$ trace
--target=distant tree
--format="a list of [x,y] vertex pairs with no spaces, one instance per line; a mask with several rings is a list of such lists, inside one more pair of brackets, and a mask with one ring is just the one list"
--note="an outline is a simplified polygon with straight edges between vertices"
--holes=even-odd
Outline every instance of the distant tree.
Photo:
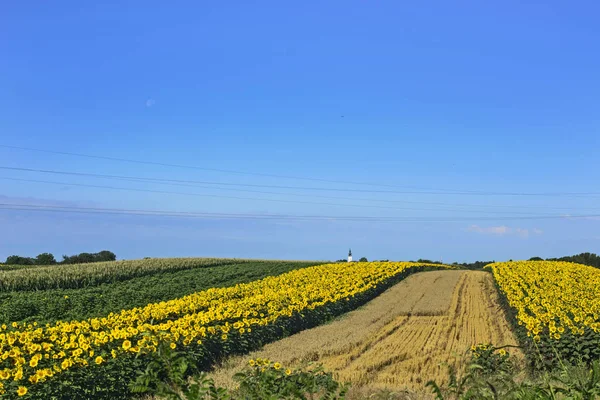
[[40,265],[52,265],[57,263],[57,262],[54,256],[50,253],[42,253],[37,256],[35,260],[35,264]]
[[18,265],[18,263],[21,257],[16,255],[13,255],[6,258],[5,264],[12,265]]
[[34,265],[34,259],[27,257],[23,257],[15,255],[7,257],[6,262],[7,265]]
[[585,252],[587,253],[581,253],[576,255],[563,257],[559,258],[547,259],[553,261],[564,261],[577,263],[592,266],[600,269],[600,258],[597,254],[593,253]]
[[[62,256],[63,260],[59,263],[66,264],[74,264],[107,261],[116,261],[116,256],[112,251],[104,250],[97,253],[82,253],[70,256],[66,255]],[[12,265],[50,265],[57,264],[57,261],[52,253],[41,253],[36,258],[24,257],[14,255],[7,257],[5,264]]]
[[116,259],[116,255],[112,252],[105,250],[103,250],[96,254],[96,261],[115,261]]
[[461,267],[465,269],[474,270],[478,270],[483,269],[486,265],[496,262],[494,261],[474,261],[476,262],[468,263],[453,263],[453,265],[456,265]]
[[75,264],[80,263],[80,260],[78,255],[66,256],[68,255],[63,255],[63,260],[60,262],[63,264]]
[[359,262],[368,262],[367,258],[365,257],[361,257],[359,260]]
[[440,261],[434,261],[426,259],[418,259],[417,262],[420,263],[437,264],[444,264]]
[[347,260],[345,259],[338,259],[336,262],[336,263],[347,262]]
[[63,254],[63,259],[61,263],[66,264],[72,264],[87,263],[107,261],[116,261],[116,255],[110,251],[104,250],[98,253],[81,253],[77,255],[68,256]]
[[78,256],[79,262],[82,263],[90,263],[96,261],[93,253],[80,253]]
[[543,261],[543,258],[539,257],[532,257],[528,260],[531,261]]

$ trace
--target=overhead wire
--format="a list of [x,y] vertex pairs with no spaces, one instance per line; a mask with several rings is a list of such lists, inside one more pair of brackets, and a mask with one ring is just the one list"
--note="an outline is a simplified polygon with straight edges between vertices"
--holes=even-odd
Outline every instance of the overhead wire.
[[[398,200],[392,200],[388,198],[382,199],[330,196],[297,193],[262,191],[233,188],[230,186],[279,188],[288,189],[316,190],[327,191],[346,191],[366,193],[404,194],[407,192],[389,191],[377,191],[357,189],[337,189],[271,185],[259,185],[190,180],[159,178],[105,174],[101,174],[85,172],[63,171],[31,168],[0,166],[0,169],[14,171],[31,172],[82,177],[88,177],[145,183],[151,183],[165,185],[189,187],[230,191],[304,197],[340,200],[380,202],[384,203],[399,204],[439,205],[449,207],[458,207],[503,208],[510,208],[515,209],[524,208],[560,210],[570,210],[574,207],[558,207],[515,205],[468,204]],[[576,207],[580,210],[599,210],[600,208],[584,208]],[[425,210],[434,211],[438,209],[422,209]],[[205,183],[214,186],[203,186]],[[220,185],[228,185],[228,187],[220,187]]]
[[106,156],[93,155],[80,153],[50,150],[19,146],[0,144],[0,147],[5,148],[72,156],[123,162],[170,167],[201,170],[234,174],[245,175],[259,176],[283,179],[290,179],[342,184],[358,185],[378,187],[385,187],[422,190],[417,192],[406,192],[404,193],[423,194],[449,194],[472,195],[522,196],[600,196],[600,192],[545,192],[538,193],[532,192],[494,192],[461,190],[449,189],[430,189],[411,186],[405,186],[367,182],[358,182],[339,180],[309,177],[303,177],[255,172],[232,170],[177,164],[123,158]]
[[0,209],[5,210],[28,211],[41,211],[101,214],[137,215],[146,216],[171,216],[197,218],[222,219],[274,219],[315,220],[327,220],[380,222],[384,221],[429,222],[487,221],[528,220],[567,219],[600,218],[600,214],[569,215],[553,216],[520,216],[498,217],[411,217],[377,216],[353,216],[317,215],[271,214],[250,213],[242,214],[229,213],[189,212],[158,210],[120,209],[93,207],[82,207],[13,203],[0,203]]
[[199,170],[233,174],[242,175],[257,176],[273,178],[312,181],[328,183],[359,185],[378,187],[388,187],[407,188],[404,186],[399,186],[395,185],[366,182],[358,182],[339,180],[309,177],[303,177],[265,173],[223,169],[177,164],[152,161],[138,160],[107,156],[103,156],[79,153],[33,148],[29,147],[0,144],[0,147],[21,150],[47,153],[51,154],[66,155],[80,157],[106,160],[140,164],[179,168]]
[[[433,209],[413,207],[396,207],[377,205],[355,204],[302,201],[296,200],[275,199],[232,196],[202,193],[194,193],[135,188],[129,188],[113,186],[85,184],[81,183],[63,182],[29,179],[6,177],[0,177],[0,179],[21,182],[39,183],[69,186],[115,190],[137,192],[191,196],[243,200],[261,201],[271,202],[322,205],[341,207],[374,208],[380,209],[397,210],[428,211],[444,211],[474,213],[503,214],[508,212],[501,211],[477,210],[438,209]],[[551,215],[549,214],[524,212],[515,212],[510,214],[545,215]]]

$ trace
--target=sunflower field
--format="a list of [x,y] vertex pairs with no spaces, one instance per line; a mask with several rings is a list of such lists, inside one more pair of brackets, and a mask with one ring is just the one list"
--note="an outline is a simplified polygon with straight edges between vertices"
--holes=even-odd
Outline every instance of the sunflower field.
[[328,264],[294,270],[280,275],[224,288],[212,288],[173,300],[165,301],[85,320],[65,321],[44,324],[19,322],[4,324],[0,327],[0,394],[5,398],[69,399],[86,398],[128,398],[130,394],[128,385],[135,376],[147,367],[149,354],[155,352],[161,343],[168,343],[172,349],[184,349],[200,367],[208,368],[225,355],[244,353],[263,344],[316,325],[361,305],[411,273],[428,269],[448,268],[440,265],[403,262],[373,262],[369,263],[344,263]]
[[580,361],[587,362],[600,358],[600,269],[574,263],[554,261],[518,261],[489,264],[486,268],[491,269],[504,301],[506,310],[514,323],[516,332],[534,367],[551,367],[561,360],[576,363]]

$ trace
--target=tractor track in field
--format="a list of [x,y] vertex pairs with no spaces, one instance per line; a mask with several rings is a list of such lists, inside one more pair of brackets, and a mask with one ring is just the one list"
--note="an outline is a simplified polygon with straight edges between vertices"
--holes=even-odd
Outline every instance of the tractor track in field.
[[266,346],[261,350],[244,357],[239,357],[229,360],[212,374],[218,384],[234,387],[231,377],[247,364],[248,359],[265,358],[281,362],[285,366],[296,367],[311,361],[321,363],[340,380],[353,383],[353,391],[371,391],[381,389],[396,390],[407,390],[414,393],[426,391],[425,383],[431,379],[442,381],[446,379],[449,365],[459,369],[464,365],[471,345],[491,343],[496,346],[517,345],[516,340],[500,306],[490,273],[478,271],[449,270],[418,273],[407,278],[364,306],[328,324],[304,331]]

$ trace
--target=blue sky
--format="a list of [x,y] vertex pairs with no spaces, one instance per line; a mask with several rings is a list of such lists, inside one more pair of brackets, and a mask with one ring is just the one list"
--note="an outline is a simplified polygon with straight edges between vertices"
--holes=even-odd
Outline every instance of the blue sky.
[[[596,2],[422,2],[362,1],[290,2],[103,2],[99,4],[66,1],[34,4],[16,3],[0,5],[0,145],[199,167],[207,169],[182,168],[49,153],[0,146],[0,167],[270,186],[298,186],[304,189],[183,186],[0,169],[0,203],[217,213],[338,216],[327,220],[209,219],[29,211],[0,209],[0,260],[11,254],[31,255],[49,251],[57,255],[111,249],[121,258],[152,256],[223,256],[310,259],[341,259],[351,246],[358,257],[402,259],[431,258],[455,261],[561,256],[585,251],[600,252],[600,218],[567,218],[568,215],[600,215],[600,195],[568,196],[564,193],[600,192],[600,113],[600,55],[595,50],[600,39]],[[339,216],[413,219],[370,222],[339,220]],[[543,196],[500,195],[496,193],[551,193]],[[359,192],[313,190],[305,188],[363,190]],[[485,194],[457,194],[452,191],[479,191]],[[213,169],[237,171],[248,174],[218,172]],[[377,193],[382,190],[413,193]]]

